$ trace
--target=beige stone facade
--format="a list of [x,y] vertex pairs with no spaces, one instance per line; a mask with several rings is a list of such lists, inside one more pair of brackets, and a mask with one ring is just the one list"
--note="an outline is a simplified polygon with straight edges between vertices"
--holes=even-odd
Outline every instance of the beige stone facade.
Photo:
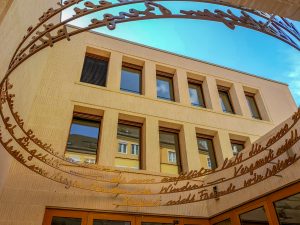
[[[141,170],[119,169],[134,176],[161,178],[170,174],[161,173],[161,152],[159,142],[159,127],[178,130],[181,164],[183,172],[200,169],[206,161],[200,161],[196,134],[212,136],[217,164],[221,166],[225,159],[233,157],[230,140],[244,141],[246,149],[251,150],[251,144],[291,116],[298,109],[286,84],[281,83],[226,68],[117,39],[89,32],[72,37],[71,42],[61,41],[52,48],[47,48],[35,55],[14,71],[11,80],[14,85],[13,91],[16,95],[15,108],[23,117],[26,125],[63,155],[67,144],[73,112],[88,113],[102,117],[97,160],[98,165],[113,166],[118,158],[118,145],[117,132],[118,120],[142,123]],[[73,188],[68,190],[62,185],[46,179],[33,173],[11,158],[1,146],[0,155],[0,225],[41,225],[46,207],[81,209],[85,210],[146,213],[161,215],[176,215],[196,217],[210,217],[226,210],[226,204],[211,201],[188,205],[152,208],[118,208],[113,205],[114,197]],[[53,5],[53,1],[28,0],[28,1],[15,0],[0,26],[1,34],[0,50],[6,54],[0,54],[0,77],[4,76],[11,55],[21,37],[19,31],[25,31],[28,25],[35,23],[41,12]],[[106,87],[79,82],[86,53],[108,57],[109,61]],[[142,66],[142,95],[120,91],[121,69],[124,62]],[[175,102],[157,99],[156,78],[156,70],[173,74]],[[188,78],[202,82],[206,108],[202,108],[191,105],[188,86]],[[235,114],[223,113],[219,100],[218,85],[228,88]],[[253,93],[263,120],[253,119],[246,101],[245,92]],[[257,190],[254,188],[245,195],[239,193],[245,203],[253,198]],[[228,207],[234,207],[237,201],[227,196]],[[261,194],[268,191],[260,184],[259,189]],[[288,181],[298,178],[296,174],[291,174]],[[272,185],[277,186],[276,182],[272,180]],[[214,206],[209,209],[208,204]]]

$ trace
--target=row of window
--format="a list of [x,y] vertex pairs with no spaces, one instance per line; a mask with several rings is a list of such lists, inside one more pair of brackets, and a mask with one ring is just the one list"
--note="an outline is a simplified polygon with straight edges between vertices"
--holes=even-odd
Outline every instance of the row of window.
[[[108,58],[99,57],[92,55],[87,55],[85,58],[83,69],[80,82],[83,82],[101,86],[106,86],[106,82],[108,66]],[[142,94],[142,67],[133,64],[123,63],[122,68],[120,90],[138,94]],[[160,71],[157,71],[156,79],[157,89],[157,98],[171,101],[175,101],[173,79],[173,74]],[[188,80],[189,93],[191,105],[201,107],[206,107],[202,85],[201,81],[192,80]],[[234,114],[235,112],[231,100],[229,88],[218,86],[218,89],[220,102],[223,112]],[[251,93],[245,92],[245,94],[252,117],[256,119],[262,119],[255,100],[255,95]]]
[[[101,118],[102,117],[79,113],[74,113],[66,149],[65,156],[70,160],[75,162],[96,163],[97,155],[99,152],[100,128]],[[119,120],[117,131],[117,137],[118,149],[115,150],[115,166],[136,169],[142,169],[141,158],[143,151],[141,147],[142,139],[142,128],[143,124]],[[176,130],[160,127],[159,130],[160,153],[161,163],[160,161],[161,172],[166,173],[177,174],[182,171],[180,155],[180,149],[179,130]],[[215,155],[213,139],[215,137],[201,134],[197,134],[197,140],[200,163],[199,168],[202,167],[209,169],[213,169],[217,167],[217,163]],[[244,142],[233,140],[231,140],[232,150],[234,155],[244,149]]]
[[[300,193],[299,193],[292,196],[273,202],[273,206],[265,206],[260,207],[237,215],[239,219],[241,225],[267,225],[271,224],[288,225],[300,225]],[[57,210],[50,214],[51,209],[47,209],[45,213],[49,215],[43,218],[50,218],[43,223],[49,225],[83,225],[83,215],[88,212],[73,211],[70,213]],[[89,225],[132,225],[131,220],[135,218],[124,218],[127,215],[123,215],[123,219],[121,219],[116,215],[106,215],[102,214],[100,215],[96,215],[89,219]],[[156,219],[156,222],[147,222],[147,217],[142,217],[144,221],[135,224],[146,225],[175,225],[175,218],[169,219],[160,217],[160,221]],[[269,221],[267,217],[266,213],[272,207],[274,206],[277,218],[272,218],[273,222]],[[229,218],[225,220],[214,224],[215,225],[235,225]],[[185,225],[192,224],[203,224],[199,221],[195,222],[181,223]],[[268,207],[268,210],[264,208]],[[149,220],[153,220],[152,218]]]

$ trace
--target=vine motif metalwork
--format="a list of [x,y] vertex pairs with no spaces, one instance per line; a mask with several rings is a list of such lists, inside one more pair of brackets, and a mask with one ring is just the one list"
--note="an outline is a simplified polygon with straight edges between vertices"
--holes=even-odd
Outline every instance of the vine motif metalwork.
[[[125,174],[111,167],[97,165],[79,164],[69,161],[52,148],[51,144],[44,143],[31,129],[27,129],[22,118],[14,108],[15,95],[8,92],[14,87],[9,81],[9,77],[16,68],[33,55],[47,47],[53,47],[56,42],[66,39],[70,41],[72,36],[93,29],[105,26],[111,30],[115,29],[117,24],[126,22],[142,20],[166,18],[178,18],[208,20],[222,23],[231,29],[240,26],[265,33],[285,42],[295,48],[300,49],[295,40],[300,41],[300,34],[292,23],[285,19],[254,10],[236,7],[222,1],[190,0],[194,2],[206,2],[234,8],[240,10],[240,14],[234,13],[229,9],[227,11],[221,10],[182,10],[178,13],[175,13],[155,0],[120,0],[116,3],[103,0],[96,3],[83,0],[69,0],[62,3],[57,3],[59,7],[55,9],[51,8],[43,13],[35,27],[30,26],[14,53],[7,72],[0,84],[1,89],[0,114],[3,123],[0,129],[0,142],[13,157],[29,169],[53,181],[64,184],[66,188],[73,187],[103,193],[118,195],[137,195],[141,196],[156,195],[162,196],[177,193],[185,193],[185,197],[180,195],[176,200],[164,200],[160,198],[153,200],[141,199],[135,199],[128,197],[122,198],[120,203],[114,205],[119,206],[137,206],[142,207],[167,206],[193,203],[223,196],[243,189],[263,181],[271,177],[276,176],[283,170],[297,162],[300,158],[296,153],[284,159],[279,158],[300,140],[297,128],[294,129],[300,119],[300,109],[293,115],[291,124],[286,124],[263,145],[255,143],[246,158],[243,154],[239,154],[233,159],[226,159],[221,167],[215,170],[202,169],[181,174],[177,177],[166,177],[159,180],[153,178],[147,179],[128,179]],[[69,32],[67,26],[69,22],[95,12],[99,12],[107,9],[137,3],[144,3],[145,10],[131,9],[127,12],[121,12],[116,15],[104,14],[102,18],[94,18],[88,26]],[[73,7],[74,15],[58,24],[48,23],[51,18],[67,9],[80,3],[84,3],[85,8]],[[231,182],[236,178],[249,174],[250,178],[245,180],[243,185],[237,187]],[[274,150],[270,148],[289,133],[290,135],[285,144]],[[158,186],[157,190],[137,188],[136,186],[144,184],[153,185],[161,184],[166,186]],[[224,184],[230,182],[223,190],[215,192],[211,186]],[[224,170],[233,171],[233,176],[228,177],[221,175]],[[254,171],[259,170],[266,167],[265,174],[256,174],[253,178]],[[255,19],[252,15],[258,16],[266,21],[265,22]],[[276,164],[270,168],[266,166],[270,163]],[[258,159],[251,162],[256,156]],[[125,188],[118,185],[127,185]]]

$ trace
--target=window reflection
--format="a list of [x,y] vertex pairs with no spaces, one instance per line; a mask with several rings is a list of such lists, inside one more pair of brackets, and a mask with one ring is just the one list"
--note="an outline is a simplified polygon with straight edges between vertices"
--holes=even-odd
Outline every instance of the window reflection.
[[269,223],[263,207],[256,209],[240,215],[240,217],[241,225],[269,225]]
[[117,136],[118,142],[118,151],[115,160],[115,166],[125,168],[140,169],[140,153],[141,131],[141,124],[136,124],[136,126],[132,125],[124,124],[119,123],[118,126]]
[[106,220],[101,220],[95,219],[93,221],[93,225],[131,225],[131,222],[123,221]]
[[244,143],[240,141],[231,140],[231,145],[234,157],[236,155],[244,149]]
[[53,217],[52,220],[51,225],[81,225],[82,219],[80,218],[69,218],[57,217]]
[[159,76],[158,74],[157,79],[157,97],[163,99],[174,101],[173,83],[173,79],[171,77]]
[[172,223],[164,223],[150,222],[142,222],[142,225],[175,225]]
[[234,114],[234,112],[230,98],[229,91],[227,88],[221,87],[217,87],[219,88],[218,92],[219,92],[220,103],[222,108],[222,111],[225,112]]
[[100,117],[97,117],[81,114],[74,115],[67,144],[67,148],[66,150],[65,157],[69,160],[73,162],[90,163],[95,163],[96,159],[98,144]]
[[275,206],[280,225],[300,225],[300,193],[282,200],[275,202]]
[[121,79],[121,90],[129,92],[141,94],[141,73],[142,75],[141,69],[133,68],[134,65],[132,65],[132,67],[127,66],[123,66],[122,68]]
[[189,83],[189,92],[191,103],[194,107],[195,106],[205,107],[203,93],[201,84],[197,84]]
[[179,145],[178,134],[176,133],[169,132],[165,131],[161,131],[159,132],[160,142],[161,162],[161,172],[166,173],[173,174],[177,174],[181,172],[181,166],[179,152]]
[[261,119],[261,118],[257,105],[255,100],[255,96],[253,94],[249,93],[245,93],[249,109],[250,109],[251,114],[253,118],[257,119]]
[[197,135],[197,141],[199,154],[200,162],[200,167],[202,167],[206,169],[215,169],[217,166],[214,150],[213,143],[213,137],[204,136],[200,135]]

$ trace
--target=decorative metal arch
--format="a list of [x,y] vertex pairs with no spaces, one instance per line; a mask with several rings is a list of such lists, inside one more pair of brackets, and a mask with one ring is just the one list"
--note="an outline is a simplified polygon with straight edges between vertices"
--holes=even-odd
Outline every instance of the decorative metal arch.
[[[258,31],[274,37],[286,43],[299,50],[300,34],[292,23],[286,19],[258,11],[239,7],[220,1],[198,0],[188,0],[191,2],[210,3],[239,10],[239,13],[233,13],[230,9],[226,11],[218,10],[211,11],[207,9],[202,11],[192,10],[182,10],[178,13],[173,12],[155,0],[119,0],[114,3],[107,1],[99,1],[97,4],[86,0],[69,0],[59,4],[57,9],[51,8],[44,12],[36,26],[29,27],[26,34],[15,51],[6,74],[0,84],[1,90],[0,116],[2,125],[0,129],[0,142],[12,156],[30,170],[56,182],[64,184],[68,188],[73,187],[103,193],[118,195],[138,195],[143,196],[160,195],[155,201],[137,200],[126,198],[123,202],[115,205],[152,206],[165,206],[192,203],[206,200],[229,194],[255,184],[258,182],[242,187],[237,188],[229,182],[244,174],[229,177],[223,176],[223,171],[231,169],[235,166],[244,163],[249,163],[253,157],[259,156],[270,149],[280,139],[274,139],[264,145],[252,145],[255,154],[250,154],[246,157],[241,154],[235,157],[234,162],[226,159],[222,167],[215,170],[202,169],[182,174],[177,177],[167,177],[163,179],[130,179],[123,173],[111,167],[74,163],[67,160],[50,146],[37,137],[32,130],[27,128],[18,112],[14,108],[14,101],[15,95],[9,92],[14,87],[9,81],[9,77],[16,68],[32,56],[48,46],[53,47],[56,42],[66,39],[70,40],[72,36],[86,31],[105,26],[111,30],[115,29],[117,24],[133,21],[168,18],[176,18],[206,20],[224,23],[229,28],[234,30],[236,25]],[[145,6],[144,10],[131,9],[127,12],[119,12],[118,15],[104,14],[102,18],[94,18],[88,26],[69,31],[67,26],[70,22],[96,12],[127,5],[133,5],[141,2]],[[49,20],[70,7],[74,7],[74,14],[69,18],[56,24],[48,23]],[[281,137],[291,132],[294,137],[293,129],[300,120],[300,110],[294,115],[292,124],[287,123]],[[289,162],[273,173],[263,178],[259,182],[261,182],[277,174],[299,160],[299,156],[289,157]],[[278,154],[272,154],[264,164],[259,165],[257,169],[275,161],[287,151],[287,147]],[[161,196],[174,194],[175,193],[185,193],[185,197],[174,200],[163,200]],[[213,185],[229,183],[227,189],[219,192],[214,190]],[[157,186],[153,188],[144,189],[139,186],[144,184]],[[290,147],[297,143],[300,139],[298,136],[292,140]],[[195,198],[194,191],[202,193],[201,197]],[[212,177],[211,181],[203,180],[204,175]],[[79,3],[84,3],[84,8],[75,7]],[[69,169],[67,165],[72,165],[75,169]],[[177,184],[182,186],[176,188]],[[172,0],[163,0],[167,2]],[[180,2],[184,0],[176,0]]]

